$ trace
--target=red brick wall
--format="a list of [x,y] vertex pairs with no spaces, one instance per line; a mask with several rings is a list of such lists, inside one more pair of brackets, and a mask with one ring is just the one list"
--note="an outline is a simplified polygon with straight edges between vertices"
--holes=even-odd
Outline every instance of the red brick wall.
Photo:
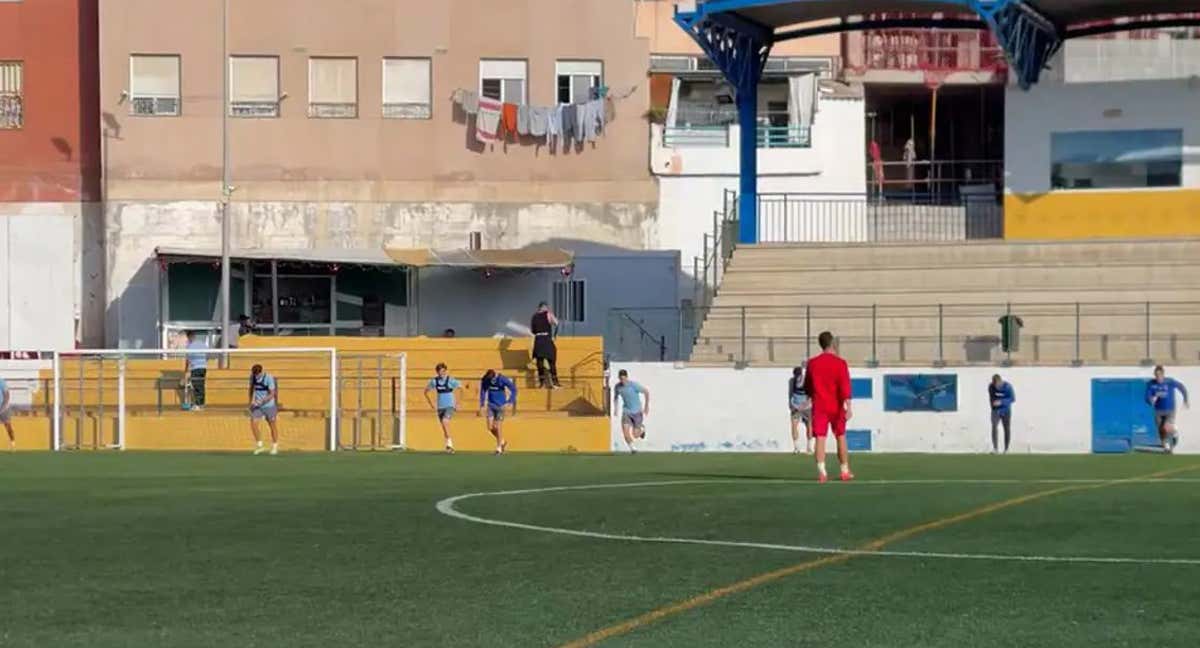
[[24,119],[22,129],[0,131],[0,202],[60,202],[95,201],[99,199],[100,152],[97,0],[25,0],[20,2],[0,3],[0,60],[18,60],[23,62]]

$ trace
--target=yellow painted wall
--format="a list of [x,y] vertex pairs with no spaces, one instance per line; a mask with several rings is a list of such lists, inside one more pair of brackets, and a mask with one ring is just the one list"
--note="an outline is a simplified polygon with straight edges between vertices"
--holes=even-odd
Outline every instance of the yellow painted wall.
[[1040,194],[1006,194],[1004,202],[1005,216],[1005,238],[1013,240],[1035,240],[1121,238],[1168,238],[1200,235],[1200,190],[1112,191],[1058,192]]

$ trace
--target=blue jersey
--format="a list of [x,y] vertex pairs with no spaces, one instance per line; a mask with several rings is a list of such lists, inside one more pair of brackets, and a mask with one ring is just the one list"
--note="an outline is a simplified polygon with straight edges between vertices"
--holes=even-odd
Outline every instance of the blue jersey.
[[1148,381],[1145,397],[1147,402],[1153,406],[1157,412],[1174,412],[1177,408],[1175,398],[1176,389],[1183,394],[1184,400],[1188,401],[1188,393],[1183,384],[1172,378],[1165,378],[1161,383],[1155,380]]
[[440,410],[456,408],[456,401],[454,391],[460,388],[460,382],[449,376],[442,378],[436,376],[428,382],[427,389],[437,391],[437,408]]
[[498,374],[491,379],[481,381],[480,392],[480,408],[486,403],[493,408],[499,408],[511,403],[515,405],[517,397],[517,388],[514,382],[506,376]]
[[269,374],[265,372],[256,377],[252,375],[251,380],[252,399],[256,406],[275,406],[275,399],[270,396],[277,388],[275,378]]
[[615,397],[621,401],[623,405],[623,412],[626,414],[638,414],[642,412],[642,404],[641,395],[645,390],[639,383],[632,381],[626,381],[624,384],[618,383],[614,388]]
[[[999,387],[990,383],[988,386],[988,390],[990,405],[993,412],[1003,415],[1011,414],[1012,405],[1015,401],[1015,391],[1010,383],[1003,381]],[[995,404],[999,401],[999,405]]]

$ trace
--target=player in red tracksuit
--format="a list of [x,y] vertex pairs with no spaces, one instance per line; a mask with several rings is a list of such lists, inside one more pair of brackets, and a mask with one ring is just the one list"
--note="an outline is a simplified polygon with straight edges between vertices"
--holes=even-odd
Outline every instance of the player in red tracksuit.
[[827,435],[831,427],[836,440],[840,465],[840,477],[842,481],[851,481],[854,477],[850,470],[848,452],[845,438],[846,424],[851,417],[851,385],[848,365],[845,360],[838,356],[834,336],[827,330],[819,335],[818,342],[823,352],[808,361],[808,368],[804,385],[812,404],[812,433],[816,440],[815,455],[818,471],[818,479],[822,484],[828,480],[825,463]]

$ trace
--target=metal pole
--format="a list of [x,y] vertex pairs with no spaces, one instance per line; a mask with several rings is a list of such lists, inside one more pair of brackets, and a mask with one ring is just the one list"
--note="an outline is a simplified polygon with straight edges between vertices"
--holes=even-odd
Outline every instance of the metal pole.
[[[221,315],[221,349],[230,349],[231,326],[231,275],[230,242],[231,234],[230,197],[232,191],[230,173],[230,143],[228,119],[230,74],[228,54],[229,0],[224,0],[222,8],[222,30],[221,63],[223,74],[221,115],[222,141],[221,229],[221,281],[220,285]],[[227,368],[229,363],[229,354],[222,354],[222,367]]]
[[407,358],[406,354],[402,354],[400,360],[400,388],[401,390],[399,408],[400,408],[400,449],[406,448],[407,418]]
[[1153,358],[1151,350],[1151,304],[1148,300],[1145,304],[1145,359],[1144,363],[1147,365],[1153,364]]
[[1075,361],[1072,363],[1077,367],[1085,363],[1082,357],[1080,338],[1082,327],[1080,323],[1079,302],[1075,301]]
[[940,366],[945,366],[944,349],[944,305],[939,303],[938,306],[938,361]]
[[118,358],[118,398],[117,435],[116,446],[118,450],[125,450],[126,444],[126,359],[123,355]]
[[757,180],[757,138],[758,86],[761,76],[761,71],[755,63],[746,63],[745,68],[753,73],[746,74],[740,79],[735,91],[740,134],[739,151],[739,197],[738,212],[739,222],[738,243],[747,244],[757,243],[759,239]]
[[330,414],[329,418],[330,424],[328,442],[328,451],[337,451],[337,434],[339,422],[338,411],[338,358],[336,349],[330,349]]
[[357,399],[355,416],[353,430],[353,448],[357,450],[360,444],[361,428],[361,420],[363,408],[363,358],[359,356],[357,362],[356,380],[357,394]]
[[97,394],[98,398],[97,409],[97,423],[94,435],[94,444],[95,449],[99,449],[105,445],[103,441],[104,437],[105,418],[104,397],[104,360],[103,356],[98,356]]
[[163,416],[163,378],[160,377],[155,380],[157,396],[157,416]]
[[1008,344],[1006,350],[1006,365],[1012,365],[1012,347],[1014,342],[1012,332],[1013,327],[1012,322],[1012,313],[1011,302],[1006,302],[1006,313],[1003,324],[1002,337],[1008,337]]
[[806,305],[805,310],[805,329],[806,333],[805,337],[806,343],[806,351],[805,353],[806,357],[812,357],[811,348],[811,341],[812,337],[811,332],[811,305]]
[[877,305],[872,303],[871,310],[871,359],[870,366],[878,366],[879,362],[877,352]]
[[382,429],[383,413],[383,382],[384,376],[382,355],[376,355],[377,363],[377,416],[372,434],[373,447],[377,447],[383,445]]
[[78,356],[79,372],[78,380],[79,412],[77,420],[76,431],[75,449],[79,450],[82,446],[82,429],[83,423],[86,413],[84,402],[85,398],[84,391],[84,361],[83,356]]
[[744,365],[747,363],[746,334],[746,307],[743,305],[740,309],[741,335],[741,361]]
[[53,357],[54,401],[52,436],[52,450],[57,451],[61,449],[62,434],[61,423],[61,401],[62,397],[61,378],[61,354],[55,350]]

